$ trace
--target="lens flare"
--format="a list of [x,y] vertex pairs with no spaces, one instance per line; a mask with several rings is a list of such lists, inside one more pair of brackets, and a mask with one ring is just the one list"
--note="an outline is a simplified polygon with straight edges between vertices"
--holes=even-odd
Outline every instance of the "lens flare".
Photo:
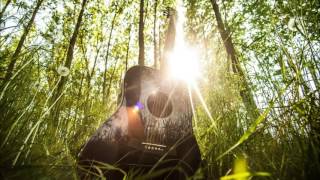
[[137,102],[134,106],[133,108],[133,112],[137,113],[142,109],[144,108],[143,104],[141,102]]

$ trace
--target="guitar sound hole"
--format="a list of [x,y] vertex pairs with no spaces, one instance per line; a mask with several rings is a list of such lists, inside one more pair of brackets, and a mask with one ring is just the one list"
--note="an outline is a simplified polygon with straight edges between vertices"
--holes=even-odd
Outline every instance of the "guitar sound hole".
[[148,97],[147,101],[147,105],[149,110],[151,114],[157,117],[162,118],[169,116],[172,112],[172,105],[171,101],[168,100],[168,96],[166,94],[159,92],[155,93],[157,94],[153,94]]

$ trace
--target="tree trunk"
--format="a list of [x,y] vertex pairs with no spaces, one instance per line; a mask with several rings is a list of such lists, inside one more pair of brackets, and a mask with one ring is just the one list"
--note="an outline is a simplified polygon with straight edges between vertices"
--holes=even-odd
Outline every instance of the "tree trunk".
[[[44,0],[38,0],[36,4],[36,6],[32,14],[32,16],[27,25],[24,29],[23,33],[15,50],[12,56],[5,75],[3,83],[3,86],[10,80],[13,74],[13,71],[18,58],[21,51],[24,43],[29,32],[32,26],[37,13],[43,1]],[[6,6],[8,3],[8,2],[11,3],[8,0]],[[3,7],[6,8],[6,7],[7,6]]]
[[259,117],[259,113],[250,88],[240,64],[237,58],[235,50],[230,33],[229,33],[225,27],[221,17],[220,11],[217,3],[216,0],[211,0],[211,4],[212,4],[217,23],[219,32],[223,41],[226,50],[228,55],[231,59],[232,65],[232,69],[234,73],[239,75],[242,79],[243,85],[242,83],[244,89],[239,91],[242,98],[244,105],[245,105],[249,115],[252,120],[254,120]]
[[126,51],[125,66],[125,73],[128,69],[128,65],[129,51],[131,36],[131,26],[130,24],[129,30],[129,34],[127,47]]
[[158,51],[159,59],[158,57],[159,65],[160,67],[160,63],[162,62],[160,62],[162,58],[161,45],[162,47],[161,40],[161,33],[160,24],[158,27]]
[[106,97],[109,97],[111,89],[112,81],[114,78],[115,71],[118,63],[119,58],[117,58],[115,64],[114,68],[113,69],[111,76],[109,80],[109,83],[106,95]]
[[77,95],[76,105],[75,110],[74,122],[77,122],[78,112],[80,108],[79,105],[80,107],[80,99],[82,99],[82,95],[81,97],[82,93],[83,83],[85,75],[86,74],[82,73],[81,78],[80,85]]
[[140,66],[144,66],[144,31],[143,33],[144,29],[144,0],[140,0],[140,6],[139,23],[139,58],[138,63]]
[[157,68],[157,59],[158,61],[157,46],[156,32],[157,18],[157,10],[158,0],[155,0],[154,9],[154,21],[153,34],[154,52],[154,68]]
[[[91,99],[89,99],[91,90],[91,80],[94,74],[97,61],[101,47],[102,46],[98,46],[99,41],[99,37],[97,37],[97,41],[95,46],[96,48],[96,54],[94,60],[93,66],[91,70],[90,71],[89,65],[89,61],[87,57],[86,56],[87,51],[83,42],[83,38],[81,38],[81,45],[82,53],[84,57],[86,68],[87,71],[85,77],[86,75],[86,91],[84,91],[85,98],[84,103],[83,110],[84,118],[82,119],[86,120],[91,109],[90,104]],[[81,82],[80,87],[82,87],[82,80]],[[76,108],[78,109],[78,102]],[[76,118],[75,119],[76,121]]]
[[170,9],[168,13],[169,23],[168,28],[166,32],[165,37],[164,48],[162,58],[160,64],[160,68],[162,72],[166,73],[168,69],[168,56],[171,51],[173,51],[174,45],[175,45],[176,29],[176,22],[177,18],[176,13],[174,9]]
[[6,10],[6,9],[11,2],[13,0],[7,0],[6,4],[5,4],[0,13],[0,23],[4,22],[2,20],[3,15]]
[[103,85],[102,89],[103,99],[103,103],[105,103],[106,99],[106,91],[107,75],[107,65],[110,51],[111,41],[113,31],[115,22],[118,12],[115,12],[115,13],[112,20],[111,25],[111,29],[109,35],[108,43],[107,46],[107,50],[105,60],[105,69],[103,77]]
[[[88,0],[83,0],[82,3],[81,9],[78,17],[76,25],[74,30],[68,47],[66,60],[64,66],[70,69],[73,58],[73,54],[75,45],[79,31],[81,24],[83,15],[87,1]],[[51,102],[55,102],[57,99],[61,94],[67,80],[67,76],[62,76],[57,88],[56,92]],[[59,114],[56,111],[56,115]],[[57,110],[56,107],[55,109]]]

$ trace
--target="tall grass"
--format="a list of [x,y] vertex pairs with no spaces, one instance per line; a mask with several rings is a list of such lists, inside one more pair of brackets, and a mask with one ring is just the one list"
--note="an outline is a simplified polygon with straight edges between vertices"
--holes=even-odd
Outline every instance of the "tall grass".
[[[208,63],[203,76],[208,80],[202,79],[198,83],[212,117],[213,121],[208,117],[206,110],[202,107],[201,103],[197,103],[194,118],[194,129],[204,162],[202,169],[195,175],[193,179],[202,179],[205,173],[208,179],[245,179],[253,176],[257,178],[268,179],[305,179],[314,177],[319,171],[319,163],[313,159],[318,158],[317,135],[309,124],[319,119],[319,100],[316,91],[311,92],[305,96],[294,98],[294,90],[300,88],[301,79],[295,77],[277,94],[271,99],[265,109],[261,109],[261,114],[259,118],[251,122],[239,95],[239,86],[241,79],[228,71],[228,67],[224,62],[224,52],[217,49],[217,56]],[[77,156],[81,146],[105,118],[112,113],[116,104],[115,100],[107,111],[100,111],[102,103],[98,97],[94,99],[79,99],[77,104],[74,100],[80,96],[72,89],[77,83],[70,83],[62,95],[60,121],[59,125],[55,127],[49,112],[57,103],[48,104],[49,100],[59,81],[58,77],[55,83],[51,83],[51,87],[42,80],[44,74],[30,73],[35,71],[34,66],[24,67],[13,81],[9,84],[1,102],[1,174],[5,178],[20,178],[35,179],[40,178],[77,179]],[[237,159],[244,161],[245,170],[237,173]],[[91,109],[85,111],[85,103],[91,103]],[[138,172],[130,172],[126,177],[130,179]],[[283,99],[289,96],[292,100],[282,103]],[[102,169],[113,167],[109,165],[100,165]],[[142,180],[150,176],[141,174]],[[79,93],[86,94],[86,89]],[[73,114],[78,107],[78,114]],[[94,92],[90,96],[95,97]],[[97,178],[102,175],[96,174]],[[34,82],[29,84],[24,82]]]

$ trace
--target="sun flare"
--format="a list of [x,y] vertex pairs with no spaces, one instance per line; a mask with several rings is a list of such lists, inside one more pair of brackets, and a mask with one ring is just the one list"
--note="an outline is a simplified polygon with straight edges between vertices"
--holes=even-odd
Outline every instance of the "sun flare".
[[176,22],[176,29],[175,46],[172,52],[168,54],[168,61],[170,73],[170,75],[174,78],[182,80],[188,83],[189,84],[193,84],[200,75],[199,66],[199,61],[200,57],[198,52],[196,48],[193,46],[189,46],[187,42],[185,40],[185,34],[183,28],[183,26],[185,22],[185,9],[181,0],[177,2],[177,7],[178,18]]
[[169,56],[169,63],[170,73],[172,77],[185,81],[190,84],[195,82],[195,81],[200,75],[198,60],[199,58],[197,51],[193,48],[188,47],[184,46],[178,46]]
[[201,72],[200,61],[201,57],[199,52],[201,52],[197,46],[191,46],[186,42],[183,29],[183,25],[185,21],[185,9],[183,5],[182,0],[178,0],[176,8],[178,13],[178,20],[176,23],[176,31],[175,44],[174,48],[172,52],[167,54],[168,58],[169,72],[171,77],[177,79],[184,81],[188,84],[188,89],[192,110],[196,124],[196,130],[197,128],[197,120],[194,98],[193,93],[195,96],[195,98],[199,100],[201,104],[212,123],[212,126],[215,132],[216,128],[216,124],[204,99],[198,86],[198,80],[200,80],[202,76]]

